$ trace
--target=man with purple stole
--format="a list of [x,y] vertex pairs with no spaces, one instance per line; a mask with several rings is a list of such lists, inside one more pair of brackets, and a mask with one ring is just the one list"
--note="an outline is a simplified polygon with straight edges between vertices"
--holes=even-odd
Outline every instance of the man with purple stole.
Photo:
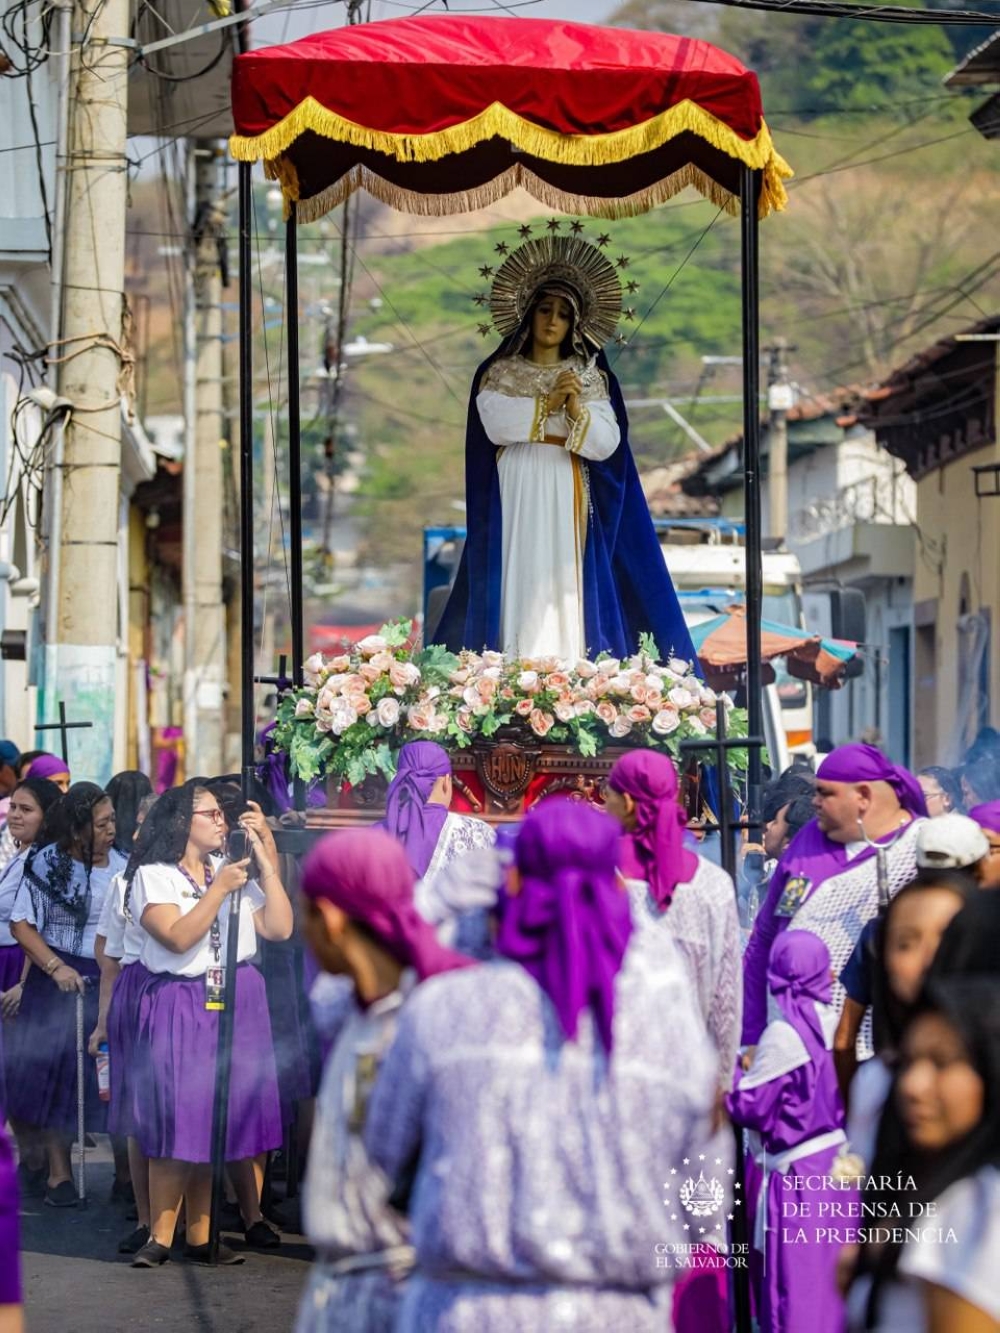
[[774,1333],[842,1333],[846,1318],[835,1280],[840,1244],[832,1233],[856,1226],[857,1191],[846,1182],[838,1184],[836,1160],[845,1147],[844,1119],[831,1048],[834,1020],[829,952],[821,940],[809,932],[792,929],[780,935],[773,946],[767,977],[772,1014],[748,1070],[724,1099],[733,1123],[759,1133],[763,1148],[763,1171],[755,1213],[753,1244],[762,1267],[758,1309],[761,1330]]
[[[764,1030],[767,1014],[767,965],[775,937],[794,920],[795,930],[809,930],[827,945],[835,978],[840,976],[866,923],[876,915],[879,907],[879,860],[884,858],[889,897],[911,879],[916,869],[916,835],[927,810],[918,780],[872,746],[857,744],[837,748],[825,758],[818,769],[815,802],[818,817],[800,830],[783,855],[772,878],[768,895],[757,917],[744,959],[743,1044],[756,1044]],[[860,1038],[859,1054],[871,1054],[870,1023],[866,1023]],[[838,1014],[845,994],[838,979],[833,985],[833,1005]]]

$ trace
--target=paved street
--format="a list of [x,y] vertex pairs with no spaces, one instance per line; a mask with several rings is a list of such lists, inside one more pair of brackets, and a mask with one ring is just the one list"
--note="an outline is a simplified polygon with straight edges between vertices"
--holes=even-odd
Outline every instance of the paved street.
[[[39,1199],[22,1204],[22,1253],[28,1333],[117,1333],[121,1329],[218,1333],[283,1333],[293,1326],[296,1304],[307,1273],[310,1251],[301,1237],[287,1230],[282,1250],[266,1254],[250,1254],[244,1266],[210,1270],[186,1264],[179,1257],[157,1271],[131,1270],[128,1260],[117,1255],[117,1242],[135,1225],[126,1220],[124,1206],[107,1204],[113,1176],[106,1139],[101,1139],[98,1148],[88,1153],[88,1205],[86,1210],[46,1208]],[[292,1204],[282,1204],[282,1211],[292,1218],[297,1211]],[[242,1246],[242,1238],[227,1237],[234,1249]]]

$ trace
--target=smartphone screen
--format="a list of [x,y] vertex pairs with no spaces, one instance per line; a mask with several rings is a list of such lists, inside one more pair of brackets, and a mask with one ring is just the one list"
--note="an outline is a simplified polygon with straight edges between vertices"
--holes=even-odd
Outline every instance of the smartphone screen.
[[229,834],[227,842],[227,855],[230,862],[245,860],[250,854],[250,843],[248,833],[242,828],[236,828]]

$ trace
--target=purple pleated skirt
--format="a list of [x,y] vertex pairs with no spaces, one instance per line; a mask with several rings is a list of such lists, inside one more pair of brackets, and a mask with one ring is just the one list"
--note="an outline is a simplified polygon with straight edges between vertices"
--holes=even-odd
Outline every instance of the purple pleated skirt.
[[[211,1161],[211,1133],[220,1014],[205,1010],[205,985],[203,977],[190,979],[168,974],[149,974],[139,1000],[139,1023],[135,1043],[134,1096],[134,1133],[141,1149],[147,1157],[202,1163]],[[279,1148],[283,1139],[274,1053],[263,977],[252,965],[242,964],[237,968],[233,1058],[229,1096],[226,1158],[232,1162]]]
[[110,1091],[107,1127],[110,1135],[134,1136],[135,1066],[135,1045],[138,1026],[140,998],[150,975],[141,962],[137,961],[123,966],[115,982],[109,1007],[107,1022],[109,1057]]
[[19,1251],[19,1204],[15,1165],[9,1141],[1,1123],[0,1126],[0,1306],[20,1304],[22,1300]]
[[0,946],[0,994],[10,989],[19,983],[25,957],[20,945],[14,945]]
[[[8,1115],[34,1126],[74,1133],[77,1126],[77,1057],[76,992],[64,993],[37,968],[32,967],[25,982],[19,1013],[4,1033],[7,1051],[6,1066],[9,1074],[7,1104]],[[95,1060],[86,1053],[86,1043],[97,1022],[99,970],[96,960],[55,951],[61,959],[89,981],[84,999],[83,1033],[84,1057],[85,1128],[89,1132],[106,1132],[107,1106],[98,1096]]]
[[314,1066],[315,1035],[304,989],[301,949],[291,941],[278,943],[261,941],[261,969],[264,978],[271,1024],[283,1124],[291,1124],[296,1104],[315,1095]]

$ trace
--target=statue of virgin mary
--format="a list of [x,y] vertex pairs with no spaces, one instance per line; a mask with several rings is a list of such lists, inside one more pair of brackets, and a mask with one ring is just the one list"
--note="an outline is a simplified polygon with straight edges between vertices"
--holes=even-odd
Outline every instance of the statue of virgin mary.
[[601,347],[614,333],[623,306],[617,269],[600,250],[578,236],[547,235],[527,241],[504,260],[496,274],[489,302],[493,320],[504,341],[476,371],[468,414],[466,445],[467,541],[452,593],[434,637],[452,650],[493,648],[519,659],[553,656],[569,662],[606,652],[622,657],[637,651],[642,632],[652,633],[662,657],[677,656],[694,662],[695,655],[646,504],[628,442],[628,422],[621,390]]

